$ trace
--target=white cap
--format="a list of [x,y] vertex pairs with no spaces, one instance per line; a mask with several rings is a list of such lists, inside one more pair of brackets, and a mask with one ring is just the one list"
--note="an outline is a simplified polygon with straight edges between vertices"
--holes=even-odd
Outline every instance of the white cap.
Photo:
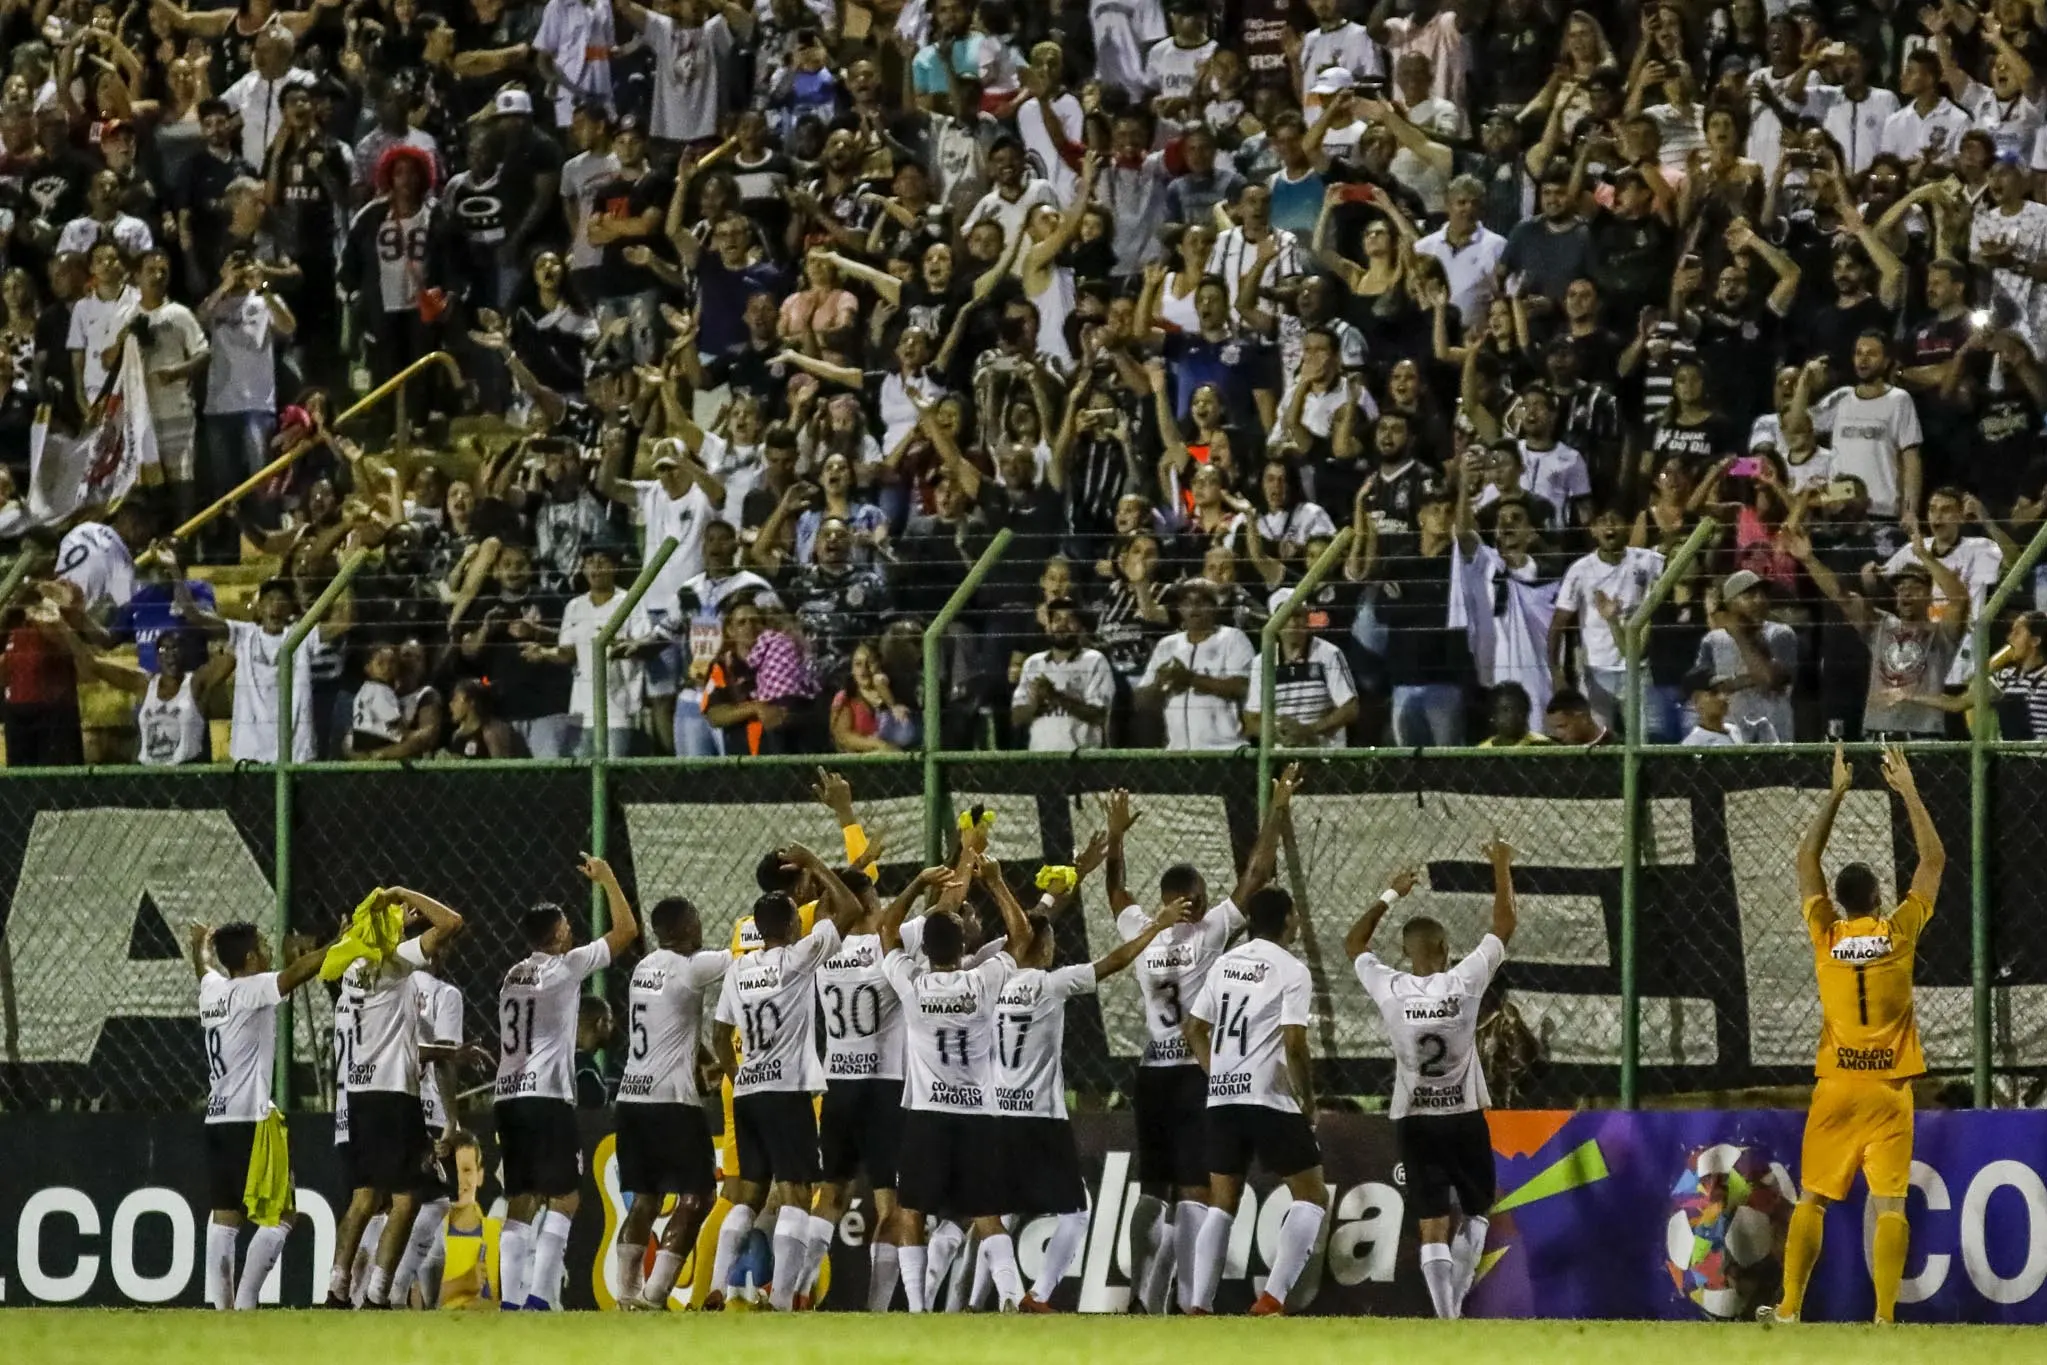
[[1339,66],[1332,66],[1324,69],[1317,77],[1310,92],[1319,95],[1333,95],[1352,89],[1356,83],[1353,73],[1346,68]]
[[495,113],[502,115],[532,115],[533,108],[531,97],[526,91],[519,89],[505,89],[499,91],[495,97],[494,105]]

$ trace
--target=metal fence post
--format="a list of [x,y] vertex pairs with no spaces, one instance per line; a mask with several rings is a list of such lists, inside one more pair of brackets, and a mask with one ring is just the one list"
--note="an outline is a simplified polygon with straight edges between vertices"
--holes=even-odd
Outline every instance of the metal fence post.
[[[677,539],[671,536],[660,543],[594,639],[591,690],[592,728],[590,853],[599,859],[608,857],[609,700],[608,695],[609,650],[614,639],[679,545]],[[606,896],[601,887],[591,886],[591,926],[593,935],[601,936],[609,924]],[[591,978],[593,994],[603,994],[605,974],[600,971]]]
[[[294,702],[297,652],[333,606],[368,559],[368,550],[358,549],[346,556],[334,577],[288,633],[277,660],[278,704],[276,731],[274,822],[275,950],[282,962],[286,937],[290,931],[293,890],[292,865],[292,757],[295,739]],[[292,1001],[288,996],[280,1004],[277,1020],[279,1034],[274,1065],[273,1100],[280,1110],[290,1111],[290,1070],[293,1054]]]
[[1261,630],[1260,647],[1261,686],[1260,691],[1260,733],[1258,743],[1258,807],[1261,820],[1268,809],[1278,728],[1275,706],[1277,650],[1280,630],[1291,617],[1305,596],[1313,591],[1348,552],[1356,533],[1355,528],[1346,526],[1310,566],[1282,604],[1268,619]]
[[1650,619],[1719,528],[1710,515],[1700,521],[1621,628],[1620,640],[1626,664],[1623,747],[1623,798],[1624,840],[1621,889],[1621,939],[1622,1053],[1619,1096],[1623,1108],[1632,1109],[1638,1105],[1640,1010],[1637,929],[1643,805],[1640,784],[1643,714],[1643,656]]
[[1987,1109],[1992,1101],[1992,1026],[1990,906],[1989,744],[1995,718],[1989,675],[1991,626],[2047,550],[2047,526],[2041,527],[1977,613],[1971,625],[1973,666],[1971,685],[1973,720],[1970,739],[1971,835],[1971,968],[1974,1059],[1972,1071],[1973,1104]]
[[933,863],[944,853],[945,839],[940,797],[939,735],[943,696],[938,655],[943,635],[964,608],[994,565],[1002,558],[1014,536],[1011,528],[1000,529],[922,634],[922,744],[926,843],[925,857]]

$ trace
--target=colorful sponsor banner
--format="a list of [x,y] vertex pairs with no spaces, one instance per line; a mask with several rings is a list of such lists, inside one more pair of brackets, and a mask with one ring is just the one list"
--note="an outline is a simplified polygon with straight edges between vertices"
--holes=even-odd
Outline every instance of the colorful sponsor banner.
[[[1466,1311],[1480,1317],[1743,1319],[1776,1299],[1789,1206],[1796,1201],[1803,1114],[1794,1111],[1610,1112],[1517,1111],[1491,1115],[1499,1186],[1482,1273]],[[15,1115],[0,1119],[0,1305],[199,1305],[206,1203],[204,1126],[193,1116]],[[2037,1169],[2047,1142],[2047,1113],[1934,1111],[1917,1116],[1910,1216],[1913,1236],[1899,1312],[1903,1320],[2047,1323],[2047,1190]],[[1293,1298],[1295,1312],[1336,1315],[1425,1315],[1429,1312],[1392,1124],[1380,1116],[1326,1113],[1319,1124],[1332,1216]],[[1136,1195],[1127,1115],[1076,1117],[1091,1206],[1089,1235],[1053,1302],[1064,1310],[1119,1313],[1128,1307],[1129,1231]],[[326,1114],[295,1118],[292,1136],[301,1218],[264,1302],[304,1307],[319,1301],[334,1254],[335,1219],[346,1204]],[[607,1113],[583,1116],[588,1179],[571,1240],[565,1302],[572,1307],[612,1306],[610,1246],[623,1211]],[[1865,1320],[1871,1315],[1866,1202],[1859,1190],[1828,1216],[1825,1244],[1807,1304],[1812,1319]],[[1289,1196],[1265,1177],[1253,1179],[1229,1241],[1219,1311],[1242,1312],[1263,1283]],[[828,1310],[864,1304],[872,1207],[862,1192],[841,1221],[821,1306]],[[1018,1255],[1027,1279],[1038,1273],[1052,1225],[1038,1219],[1018,1230]]]

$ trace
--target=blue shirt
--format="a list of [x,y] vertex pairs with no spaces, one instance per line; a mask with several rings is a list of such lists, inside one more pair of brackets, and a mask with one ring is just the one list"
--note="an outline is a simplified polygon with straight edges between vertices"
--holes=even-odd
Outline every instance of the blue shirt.
[[1254,386],[1264,371],[1262,349],[1253,342],[1235,335],[1213,342],[1195,332],[1169,334],[1163,348],[1173,382],[1176,414],[1184,423],[1188,416],[1193,394],[1204,385],[1214,385],[1222,397],[1231,425],[1242,431],[1257,431],[1261,426],[1252,394]]
[[[139,665],[148,674],[158,673],[157,640],[162,634],[188,629],[196,631],[197,627],[183,620],[173,611],[174,591],[172,584],[164,582],[139,583],[128,602],[117,609],[110,623],[110,634],[119,643],[132,641],[136,644]],[[194,602],[209,611],[215,610],[216,598],[210,583],[200,580],[188,580],[188,587]]]

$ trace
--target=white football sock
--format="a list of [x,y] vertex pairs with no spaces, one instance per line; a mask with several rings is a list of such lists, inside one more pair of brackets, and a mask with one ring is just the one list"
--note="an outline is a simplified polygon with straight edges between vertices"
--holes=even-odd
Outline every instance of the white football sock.
[[284,1225],[258,1226],[246,1254],[243,1271],[235,1296],[235,1309],[252,1311],[258,1307],[263,1286],[282,1253],[289,1234],[289,1227]]
[[1084,1210],[1059,1215],[1047,1247],[1040,1273],[1032,1289],[1032,1297],[1041,1303],[1049,1303],[1060,1282],[1071,1268],[1081,1249],[1087,1235],[1089,1216]]
[[772,1238],[773,1258],[771,1307],[788,1312],[800,1288],[807,1245],[810,1216],[805,1208],[786,1203],[779,1211]]
[[[927,1303],[935,1309],[942,1307],[942,1300],[954,1259],[966,1240],[966,1231],[956,1223],[946,1221],[940,1223],[930,1235],[925,1247],[927,1268],[925,1277],[924,1294]],[[903,1271],[907,1275],[907,1263]]]
[[234,1264],[238,1227],[209,1221],[206,1243],[206,1272],[207,1301],[217,1311],[230,1311],[234,1301]]
[[1458,1273],[1456,1292],[1456,1300],[1461,1318],[1464,1302],[1473,1286],[1479,1262],[1483,1259],[1484,1248],[1489,1229],[1489,1220],[1483,1217],[1467,1217],[1452,1242],[1452,1250]]
[[643,1287],[644,1269],[644,1247],[640,1245],[619,1243],[614,1245],[614,1264],[616,1283],[615,1297],[619,1303],[638,1297]]
[[807,1297],[813,1295],[826,1258],[837,1231],[837,1224],[831,1220],[811,1214],[808,1218],[807,1244],[800,1293]]
[[533,1225],[506,1218],[502,1223],[500,1237],[500,1276],[499,1295],[501,1303],[516,1308],[523,1308],[530,1275],[534,1240]]
[[355,1254],[350,1282],[349,1297],[356,1307],[360,1308],[366,1297],[370,1276],[388,1219],[388,1214],[377,1214],[372,1217],[366,1226],[362,1242]]
[[1196,1245],[1210,1207],[1198,1201],[1182,1200],[1176,1204],[1172,1224],[1174,1229],[1177,1276],[1177,1301],[1183,1314],[1195,1303],[1197,1259]]
[[409,1304],[409,1295],[423,1265],[439,1242],[440,1232],[449,1201],[438,1199],[421,1207],[415,1219],[412,1232],[392,1278],[388,1301],[398,1308]]
[[927,1247],[904,1245],[899,1248],[899,1270],[909,1313],[920,1314],[928,1312],[927,1277]]
[[982,1309],[993,1286],[992,1272],[988,1254],[989,1250],[989,1241],[985,1239],[977,1243],[974,1258],[972,1280],[965,1306],[976,1311]]
[[1445,1243],[1424,1243],[1420,1248],[1420,1267],[1425,1279],[1434,1310],[1439,1319],[1455,1319],[1458,1315],[1456,1284],[1458,1274],[1450,1246]]
[[1279,1229],[1278,1246],[1264,1291],[1283,1304],[1306,1265],[1324,1221],[1325,1211],[1321,1205],[1296,1200],[1286,1210]]
[[1141,1303],[1146,1314],[1153,1316],[1163,1316],[1169,1304],[1168,1300],[1177,1258],[1177,1236],[1172,1222],[1168,1220],[1157,1224],[1157,1243],[1146,1266],[1146,1272],[1139,1291]]
[[1162,1242],[1161,1225],[1166,1209],[1164,1201],[1152,1195],[1140,1193],[1134,1201],[1127,1231],[1129,1254],[1128,1272],[1132,1294],[1142,1299],[1142,1288],[1148,1281],[1151,1260]]
[[653,1268],[638,1292],[642,1304],[665,1308],[678,1280],[684,1260],[683,1254],[663,1248],[657,1252]]
[[373,1305],[388,1305],[391,1299],[390,1290],[393,1274],[380,1265],[372,1266],[366,1291],[366,1303]]
[[895,1244],[876,1242],[870,1246],[870,1283],[867,1306],[869,1313],[884,1313],[889,1311],[900,1276],[899,1248]]
[[756,1211],[746,1204],[733,1204],[719,1229],[710,1290],[722,1297],[728,1295],[731,1272],[741,1253],[754,1224]]
[[344,1253],[337,1247],[334,1259],[330,1264],[329,1291],[330,1298],[345,1300],[349,1298],[350,1285],[352,1273],[352,1257],[344,1258]]
[[541,1215],[535,1226],[534,1246],[527,1290],[527,1303],[539,1298],[550,1310],[556,1307],[563,1281],[566,1246],[571,1231],[571,1221],[568,1215],[549,1209]]
[[1002,1308],[1013,1309],[1023,1296],[1024,1290],[1012,1236],[1006,1233],[986,1238],[984,1242],[984,1256]]
[[[942,1306],[944,1313],[955,1314],[965,1311],[974,1270],[978,1263],[980,1240],[969,1229],[964,1247],[960,1254],[955,1255],[943,1283],[944,1300]],[[940,1307],[934,1290],[934,1308]]]
[[1224,1268],[1229,1240],[1234,1221],[1233,1214],[1218,1207],[1210,1207],[1205,1210],[1196,1239],[1192,1272],[1182,1278],[1193,1281],[1190,1307],[1212,1313],[1215,1297]]

